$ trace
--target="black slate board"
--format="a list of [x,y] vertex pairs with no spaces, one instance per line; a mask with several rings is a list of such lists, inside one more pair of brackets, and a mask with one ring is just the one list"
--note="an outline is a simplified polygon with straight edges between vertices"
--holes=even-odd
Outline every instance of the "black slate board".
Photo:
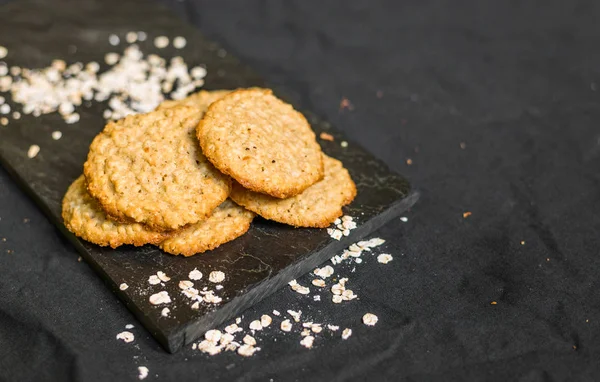
[[[402,212],[416,202],[418,195],[410,192],[410,185],[405,179],[389,171],[386,166],[351,141],[348,148],[339,147],[343,136],[313,114],[305,112],[317,134],[325,131],[335,136],[335,142],[320,141],[326,153],[343,161],[357,183],[358,197],[344,212],[355,217],[359,227],[340,241],[331,240],[325,230],[307,229],[294,229],[257,218],[248,234],[209,253],[190,258],[176,257],[164,254],[154,247],[106,249],[78,240],[65,229],[60,219],[61,199],[68,186],[80,173],[92,138],[103,128],[102,105],[93,103],[78,109],[81,119],[79,123],[67,126],[56,113],[36,118],[26,116],[0,129],[0,162],[47,214],[127,306],[166,349],[173,352],[200,336],[203,332],[224,322],[295,278],[313,269],[352,243],[359,240]],[[148,32],[148,41],[139,44],[145,54],[156,52],[151,40],[158,35],[187,37],[188,44],[185,50],[164,49],[159,52],[162,57],[183,56],[189,65],[205,64],[207,68],[206,89],[266,86],[264,81],[217,45],[207,40],[164,8],[148,2],[107,0],[102,2],[90,1],[69,2],[69,7],[38,1],[23,1],[5,6],[0,10],[0,33],[2,44],[9,49],[8,64],[31,68],[47,66],[55,57],[71,62],[103,61],[104,53],[123,50],[124,44],[114,48],[107,43],[109,34],[114,33],[123,38],[127,31],[142,30]],[[212,270],[223,270],[226,275],[222,290],[216,292],[224,301],[216,306],[201,305],[199,310],[190,309],[191,301],[181,294],[177,285],[195,267],[206,276],[195,285],[200,289],[208,284],[207,275]],[[167,290],[173,301],[169,306],[171,313],[169,317],[161,317],[162,306],[153,306],[148,303],[148,296],[161,290]],[[164,271],[172,280],[163,285],[149,286],[147,279],[158,271]],[[32,160],[26,154],[31,143],[41,146],[41,153]],[[50,135],[53,130],[63,131],[63,139],[53,141]],[[127,283],[130,288],[121,292],[118,288],[121,283]],[[21,108],[9,102],[15,111]]]

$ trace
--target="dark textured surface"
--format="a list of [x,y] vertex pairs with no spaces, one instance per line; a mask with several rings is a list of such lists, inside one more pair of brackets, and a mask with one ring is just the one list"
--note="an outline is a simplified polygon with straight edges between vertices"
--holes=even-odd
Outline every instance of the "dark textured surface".
[[[354,328],[354,335],[347,341],[325,335],[310,351],[298,346],[298,335],[283,335],[274,330],[258,337],[263,350],[248,360],[231,354],[209,357],[188,349],[168,356],[150,337],[135,330],[137,348],[116,342],[113,336],[134,320],[86,265],[74,261],[77,255],[6,175],[0,176],[0,235],[9,239],[0,245],[2,277],[0,281],[0,371],[9,370],[12,380],[136,380],[136,365],[147,364],[156,380],[319,381],[375,380],[426,381],[596,381],[599,373],[600,295],[598,285],[600,236],[599,134],[600,44],[599,2],[591,0],[499,1],[396,0],[372,2],[348,0],[323,2],[254,0],[231,2],[208,0],[171,3],[211,38],[221,42],[277,85],[291,89],[299,104],[323,116],[424,190],[407,223],[394,221],[375,233],[388,240],[384,249],[396,257],[387,267],[369,262],[348,276],[359,299],[348,305],[316,304],[287,290],[281,290],[244,313],[246,322],[274,309],[300,309],[311,318]],[[366,310],[378,314],[379,323],[369,329],[356,322]],[[354,111],[338,111],[342,96],[352,100]]]
[[[349,170],[357,186],[358,195],[353,203],[345,209],[345,213],[355,217],[359,226],[350,236],[338,241],[331,239],[324,229],[296,229],[257,218],[248,232],[240,238],[202,255],[188,258],[170,256],[153,246],[104,248],[77,239],[63,227],[61,217],[61,200],[68,186],[81,173],[91,139],[104,127],[101,104],[82,108],[82,118],[79,123],[68,126],[55,115],[38,117],[26,116],[0,131],[0,162],[48,212],[52,221],[71,239],[86,261],[92,265],[161,344],[171,351],[175,351],[282,287],[291,280],[308,272],[393,218],[397,217],[415,202],[416,196],[408,198],[410,187],[406,180],[390,172],[385,165],[354,144],[344,149],[338,143],[345,139],[328,124],[313,116],[308,117],[316,133],[327,131],[336,137],[334,142],[322,141],[323,148],[327,154],[341,160]],[[62,7],[50,6],[42,2],[21,2],[10,5],[0,23],[0,35],[22,30],[19,43],[6,39],[11,65],[26,62],[33,66],[48,65],[54,57],[59,57],[64,44],[78,46],[77,51],[88,50],[95,53],[91,56],[72,53],[70,61],[102,60],[104,54],[117,49],[107,43],[109,33],[97,27],[110,22],[112,31],[123,37],[128,30],[150,30],[147,42],[141,45],[147,54],[158,51],[152,45],[153,38],[162,34],[171,37],[185,35],[190,43],[183,52],[173,49],[158,52],[164,57],[183,56],[191,67],[201,64],[207,65],[206,89],[260,86],[263,82],[229,55],[218,54],[218,47],[202,38],[163,7],[142,2],[129,2],[115,11],[119,1],[79,2],[66,13],[62,12]],[[177,282],[188,279],[188,273],[196,268],[204,274],[203,280],[195,282],[195,288],[215,290],[215,284],[208,281],[208,274],[213,270],[223,271],[226,276],[222,289],[214,292],[224,300],[217,305],[202,303],[197,311],[191,308],[193,301],[181,293]],[[160,291],[167,291],[173,303],[156,306],[149,303],[149,296]],[[164,271],[172,280],[155,286],[148,285],[148,276]],[[32,159],[27,159],[27,149],[34,143],[41,146],[40,154]],[[53,142],[48,132],[61,129],[64,134],[62,139]],[[134,19],[129,16],[142,5],[143,13]],[[168,317],[163,317],[160,312],[167,305],[171,311]],[[41,30],[26,28],[33,23],[39,23]],[[119,290],[120,283],[125,283],[130,287],[124,291]],[[30,56],[39,46],[43,46],[43,52]],[[35,41],[42,32],[44,36],[41,41]],[[44,15],[47,21],[40,21],[39,15]]]

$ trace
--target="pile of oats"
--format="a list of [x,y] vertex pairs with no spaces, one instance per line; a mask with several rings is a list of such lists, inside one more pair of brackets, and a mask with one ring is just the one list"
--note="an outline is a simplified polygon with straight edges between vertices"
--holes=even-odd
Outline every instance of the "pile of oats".
[[357,226],[356,222],[354,222],[352,216],[345,215],[340,219],[336,219],[333,224],[334,224],[335,228],[327,228],[327,232],[333,239],[340,240],[344,236],[349,236],[351,230],[355,229]]

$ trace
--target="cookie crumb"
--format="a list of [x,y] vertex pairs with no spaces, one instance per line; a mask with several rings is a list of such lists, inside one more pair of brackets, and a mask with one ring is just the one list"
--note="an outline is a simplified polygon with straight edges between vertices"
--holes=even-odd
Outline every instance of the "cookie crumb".
[[379,318],[375,315],[371,313],[367,313],[363,316],[362,320],[364,324],[369,326],[373,326],[377,323],[378,319]]
[[333,135],[323,132],[320,134],[320,138],[323,140],[332,141],[334,141],[334,139]]
[[465,219],[472,215],[472,213],[468,211],[463,213],[463,218],[465,218]]

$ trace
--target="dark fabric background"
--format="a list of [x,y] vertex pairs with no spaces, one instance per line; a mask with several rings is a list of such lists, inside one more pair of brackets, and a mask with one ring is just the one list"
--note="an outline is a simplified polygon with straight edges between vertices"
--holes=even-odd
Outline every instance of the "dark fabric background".
[[[544,381],[597,380],[600,331],[599,273],[600,217],[600,109],[598,88],[600,84],[600,3],[596,1],[448,1],[444,0],[336,1],[203,1],[170,2],[176,11],[264,75],[272,83],[294,93],[299,104],[323,116],[409,179],[423,193],[420,202],[407,214],[408,222],[395,221],[376,234],[389,240],[384,249],[396,257],[387,267],[371,261],[350,275],[352,288],[361,298],[348,304],[315,303],[284,289],[245,313],[250,320],[274,309],[300,309],[313,319],[355,328],[350,340],[320,336],[311,351],[300,347],[298,335],[259,336],[263,350],[249,360],[230,353],[209,357],[189,348],[175,355],[168,354],[136,324],[134,345],[115,340],[116,333],[135,320],[85,263],[76,262],[78,255],[4,171],[0,170],[0,238],[0,304],[0,379],[10,381],[106,381],[137,380],[137,365],[146,365],[151,371],[147,380],[299,380],[393,380],[414,381],[483,380]],[[375,328],[366,328],[358,320],[368,310],[381,318]],[[354,110],[339,110],[343,96],[353,104]]]

